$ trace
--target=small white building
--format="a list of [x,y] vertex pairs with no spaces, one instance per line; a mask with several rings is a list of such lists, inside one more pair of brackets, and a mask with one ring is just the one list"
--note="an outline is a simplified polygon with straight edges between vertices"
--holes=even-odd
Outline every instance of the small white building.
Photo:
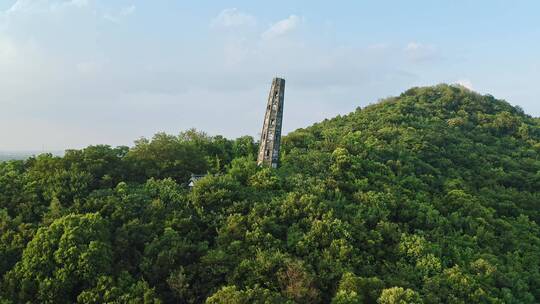
[[191,177],[189,181],[188,185],[190,188],[194,187],[194,186],[198,181],[206,176],[206,174],[191,174]]

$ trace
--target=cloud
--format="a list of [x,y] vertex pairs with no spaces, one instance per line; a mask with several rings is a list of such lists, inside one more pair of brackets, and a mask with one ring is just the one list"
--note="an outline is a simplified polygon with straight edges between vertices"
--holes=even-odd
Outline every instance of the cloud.
[[134,14],[136,10],[136,6],[134,5],[130,5],[132,6],[125,7],[120,10],[120,15],[123,16],[128,16]]
[[17,15],[50,15],[54,13],[63,13],[67,12],[72,13],[76,11],[83,12],[93,15],[94,13],[106,20],[115,23],[120,23],[122,19],[135,13],[136,9],[136,5],[131,5],[110,10],[98,5],[92,0],[17,0],[9,9],[5,11],[3,15],[11,19],[21,17]]
[[61,5],[69,5],[79,7],[84,7],[89,5],[89,1],[91,0],[72,0],[70,1],[63,1]]
[[301,20],[298,16],[294,15],[290,15],[288,18],[281,20],[270,26],[270,28],[263,33],[262,36],[263,39],[272,39],[281,36],[285,35],[291,32],[297,28],[301,22]]
[[385,43],[376,43],[378,44],[373,44],[368,46],[368,49],[375,50],[385,50],[389,48],[390,47],[389,44]]
[[410,42],[405,46],[404,51],[410,61],[417,63],[421,62],[430,61],[435,59],[439,57],[438,51],[435,46],[431,45],[424,44],[416,42]]
[[99,62],[91,61],[87,61],[85,62],[81,62],[76,64],[76,67],[77,71],[84,75],[93,75],[99,73],[102,69],[103,65]]
[[414,52],[419,50],[423,48],[423,45],[420,44],[415,42],[409,42],[405,48],[405,51],[410,52]]
[[236,8],[228,8],[221,11],[211,22],[211,27],[216,28],[230,28],[244,26],[252,26],[256,24],[256,18],[253,16],[246,13],[240,11]]
[[119,10],[119,11],[111,13],[105,13],[103,16],[104,19],[113,23],[120,24],[122,19],[134,14],[136,12],[136,8],[135,4],[130,6],[124,7]]
[[7,63],[14,59],[14,58],[17,54],[17,48],[13,42],[9,39],[5,37],[1,36],[0,37],[0,65]]
[[17,0],[5,13],[8,15],[21,11],[25,11],[29,10],[32,6],[32,1]]
[[81,8],[89,5],[89,0],[72,0],[66,1],[56,0],[17,0],[6,12],[7,15],[10,15],[20,13],[25,13],[39,11],[53,11],[68,7],[77,7]]
[[8,15],[15,14],[21,12],[27,12],[32,10],[38,7],[43,7],[43,1],[20,0],[18,0],[5,12],[7,16]]
[[460,79],[455,82],[456,84],[464,87],[470,90],[474,90],[474,88],[471,81],[468,79]]

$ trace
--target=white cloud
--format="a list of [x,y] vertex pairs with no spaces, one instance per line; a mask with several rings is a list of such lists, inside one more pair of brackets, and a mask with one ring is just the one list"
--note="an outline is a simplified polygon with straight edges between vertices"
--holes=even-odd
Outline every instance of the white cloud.
[[14,13],[18,11],[24,11],[29,9],[30,6],[31,8],[32,2],[30,1],[17,0],[6,12],[6,14],[10,14]]
[[14,14],[20,12],[26,12],[40,6],[43,6],[43,1],[20,0],[17,0],[6,12],[7,15]]
[[9,39],[5,37],[0,36],[0,65],[3,64],[10,62],[17,54],[17,49],[14,43]]
[[73,0],[69,1],[65,1],[64,4],[65,5],[70,5],[79,7],[83,7],[88,5],[89,4],[89,0]]
[[50,11],[57,10],[68,7],[77,7],[81,8],[89,5],[89,0],[71,0],[67,1],[49,0],[18,0],[5,12],[9,15],[11,14],[22,13],[26,13],[36,11]]
[[105,13],[103,16],[104,19],[113,23],[115,23],[119,24],[122,20],[122,19],[134,14],[136,11],[136,6],[132,5],[130,6],[124,7],[119,10],[119,11],[111,13]]
[[17,0],[9,9],[4,12],[4,15],[12,19],[17,17],[17,15],[47,15],[51,13],[62,13],[69,12],[71,13],[77,10],[81,12],[85,11],[86,13],[93,14],[97,12],[97,16],[100,16],[104,19],[114,23],[120,23],[123,18],[132,15],[136,12],[136,5],[131,5],[106,11],[103,7],[99,7],[93,0]]
[[416,42],[410,42],[405,46],[404,51],[405,53],[411,61],[416,63],[421,62],[429,61],[438,58],[438,52],[435,46]]
[[253,16],[246,13],[240,11],[236,8],[228,8],[221,11],[211,22],[211,27],[216,28],[229,28],[243,26],[252,26],[256,24],[256,18]]
[[130,5],[132,6],[125,7],[120,10],[120,15],[123,16],[127,16],[132,15],[134,14],[136,10],[136,6],[134,5]]
[[455,82],[456,84],[464,87],[470,90],[474,90],[472,83],[469,79],[460,79]]
[[414,42],[409,42],[405,48],[405,51],[407,51],[411,52],[416,51],[422,48],[423,46],[421,44]]
[[262,36],[263,39],[270,39],[282,36],[292,31],[298,27],[301,22],[301,20],[298,16],[294,15],[290,15],[287,19],[281,20],[270,26],[270,28],[263,33]]
[[93,61],[87,61],[85,62],[81,62],[77,64],[76,63],[76,67],[77,71],[84,75],[93,75],[101,71],[101,70],[103,66],[101,63]]
[[389,44],[385,43],[376,43],[378,44],[373,44],[368,46],[368,49],[375,50],[384,50],[389,48]]

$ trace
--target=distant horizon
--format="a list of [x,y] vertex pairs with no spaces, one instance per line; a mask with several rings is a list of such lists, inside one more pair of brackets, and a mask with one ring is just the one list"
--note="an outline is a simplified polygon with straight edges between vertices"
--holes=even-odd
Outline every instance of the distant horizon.
[[191,128],[231,138],[247,135],[256,137],[261,128],[268,90],[274,76],[286,78],[283,134],[328,118],[345,114],[385,97],[397,95],[410,87],[450,83],[460,84],[483,94],[487,93],[521,107],[531,116],[540,116],[540,40],[539,1],[528,0],[510,4],[504,1],[472,1],[462,0],[438,2],[423,0],[411,2],[383,1],[345,1],[337,5],[303,0],[294,2],[279,0],[266,3],[243,0],[224,3],[204,0],[193,3],[185,1],[167,3],[130,0],[115,2],[100,0],[0,0],[0,128],[0,150],[62,150],[98,144],[130,145],[140,136],[149,137],[158,132],[173,134]]
[[[50,149],[46,148],[38,149],[16,150],[2,149],[0,146],[0,156],[8,154],[21,155],[37,155],[46,153],[50,153],[57,156],[63,156],[66,150],[78,150],[83,149],[89,146],[104,145],[115,147],[126,146],[131,148],[135,145],[135,141],[141,138],[151,139],[155,134],[164,133],[171,135],[178,135],[182,132],[192,129],[208,134],[210,136],[223,136],[229,139],[234,139],[243,136],[252,136],[256,142],[259,140],[260,134],[253,135],[251,134],[246,134],[230,137],[217,133],[218,134],[213,134],[201,129],[193,128],[182,129],[175,132],[157,131],[148,136],[140,136],[132,140],[131,143],[123,144],[113,144],[104,142],[102,143],[92,143],[82,146]],[[325,119],[331,119],[337,116],[348,114],[355,110],[345,113],[338,113],[330,117],[327,117],[304,126],[300,126],[297,128],[306,128]],[[483,95],[491,95],[495,98],[500,100],[498,97],[488,93],[481,93],[460,84],[447,84],[450,85],[459,85],[473,92]],[[362,108],[375,104],[386,98],[398,96],[397,95],[380,98],[363,106]],[[529,113],[524,109],[525,114],[537,119],[539,117]],[[522,107],[507,100],[504,100],[514,107]],[[283,132],[284,137],[291,132],[295,131],[296,129]],[[439,85],[444,83],[422,86],[414,86],[417,87],[427,87]],[[260,118],[262,127],[263,116],[261,116]]]
[[[61,150],[0,150],[0,154],[22,154],[41,153],[62,153],[66,151]],[[70,148],[66,149],[69,150],[69,149]]]

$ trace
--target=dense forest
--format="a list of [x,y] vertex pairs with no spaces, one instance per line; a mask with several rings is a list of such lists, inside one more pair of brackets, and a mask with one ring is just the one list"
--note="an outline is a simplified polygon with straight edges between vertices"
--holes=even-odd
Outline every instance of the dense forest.
[[[415,88],[362,109],[289,133],[283,140],[280,168],[274,169],[256,166],[257,141],[248,136],[232,140],[191,130],[176,136],[158,133],[151,139],[140,139],[131,147],[91,146],[81,150],[67,150],[62,157],[45,154],[24,160],[0,162],[0,303],[380,303],[540,303],[540,120],[490,95],[480,95],[461,87],[441,85],[433,87]],[[191,189],[186,186],[191,174],[209,173]]]

